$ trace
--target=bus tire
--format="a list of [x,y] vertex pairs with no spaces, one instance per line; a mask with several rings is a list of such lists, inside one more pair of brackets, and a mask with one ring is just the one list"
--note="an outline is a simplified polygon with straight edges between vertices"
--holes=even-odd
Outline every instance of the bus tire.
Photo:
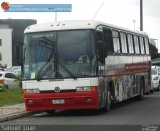
[[139,99],[137,100],[142,100],[143,99],[144,89],[144,85],[145,87],[144,83],[144,79],[142,78],[141,77],[140,84],[140,93],[137,98]]
[[47,114],[52,115],[54,114],[56,110],[47,110],[47,112],[46,110]]
[[111,108],[111,103],[112,103],[111,99],[111,95],[109,91],[107,95],[109,96],[107,96],[107,100],[105,102],[105,107],[102,108],[102,111],[105,112],[110,112]]

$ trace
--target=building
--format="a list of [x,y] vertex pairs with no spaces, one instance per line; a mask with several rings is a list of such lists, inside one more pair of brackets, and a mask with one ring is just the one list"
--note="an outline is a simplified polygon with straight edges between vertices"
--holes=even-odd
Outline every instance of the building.
[[32,19],[0,19],[0,65],[13,66],[19,65],[18,64],[16,60],[16,49],[17,45],[22,44],[22,43],[24,39],[24,32],[25,28],[29,26],[37,23],[37,21]]
[[8,66],[12,66],[12,29],[0,29],[0,62],[1,66],[3,65]]

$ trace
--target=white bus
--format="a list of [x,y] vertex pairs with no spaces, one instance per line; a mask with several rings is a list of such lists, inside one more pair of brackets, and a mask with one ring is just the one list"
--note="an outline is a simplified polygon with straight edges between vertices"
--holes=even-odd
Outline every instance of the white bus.
[[109,112],[111,104],[135,97],[142,98],[143,94],[150,91],[150,57],[148,39],[147,33],[142,32],[138,32],[96,21],[87,21],[66,21],[58,22],[60,21],[44,24],[38,24],[30,26],[25,30],[23,66],[22,78],[23,78],[22,82],[24,91],[24,98],[27,111],[47,111],[49,114],[57,110],[80,109],[103,109]]

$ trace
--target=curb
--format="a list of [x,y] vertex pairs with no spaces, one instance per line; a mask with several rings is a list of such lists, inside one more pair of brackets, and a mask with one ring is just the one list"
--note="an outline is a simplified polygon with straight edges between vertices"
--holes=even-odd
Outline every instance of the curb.
[[1,117],[0,118],[0,122],[2,122],[15,119],[27,116],[33,114],[33,112],[28,112],[24,111],[22,112],[13,114]]

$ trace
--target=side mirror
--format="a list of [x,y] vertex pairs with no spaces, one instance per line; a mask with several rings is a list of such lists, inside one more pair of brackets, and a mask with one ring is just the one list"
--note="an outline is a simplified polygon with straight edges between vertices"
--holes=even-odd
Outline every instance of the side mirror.
[[21,43],[21,44],[16,46],[16,60],[18,64],[22,65],[23,63],[23,43]]

